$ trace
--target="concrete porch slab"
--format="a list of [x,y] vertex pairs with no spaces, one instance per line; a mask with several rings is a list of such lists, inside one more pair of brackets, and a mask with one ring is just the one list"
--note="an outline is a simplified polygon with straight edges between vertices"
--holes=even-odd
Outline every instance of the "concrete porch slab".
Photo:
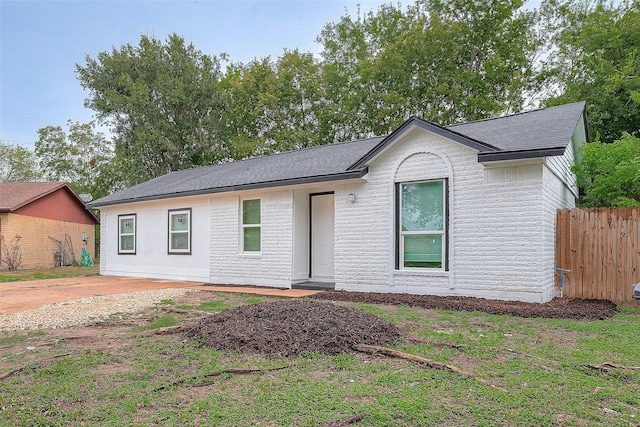
[[289,298],[301,298],[313,295],[319,292],[315,290],[289,289],[276,289],[264,288],[244,287],[226,286],[199,285],[190,288],[205,291],[235,293],[243,293],[256,295],[275,296]]

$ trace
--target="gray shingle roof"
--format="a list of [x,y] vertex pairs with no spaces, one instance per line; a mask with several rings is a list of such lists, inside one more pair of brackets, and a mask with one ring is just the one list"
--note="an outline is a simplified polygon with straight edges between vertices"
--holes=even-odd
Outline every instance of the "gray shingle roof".
[[554,148],[565,148],[569,142],[585,106],[584,101],[560,106],[520,113],[503,117],[484,120],[449,126],[446,128],[494,146],[501,150],[508,151],[538,150]]
[[[234,162],[173,172],[102,198],[89,204],[93,208],[130,202],[267,187],[362,177],[366,172],[371,159],[390,144],[413,123],[478,150],[480,155],[499,155],[517,158],[520,153],[529,153],[521,157],[558,155],[567,147],[580,117],[584,110],[585,103],[581,102],[502,117],[443,127],[419,119],[413,118],[388,136],[327,145]],[[486,160],[501,160],[497,157]]]
[[95,207],[138,201],[158,199],[170,197],[203,194],[302,183],[326,181],[358,177],[363,176],[362,170],[346,172],[348,167],[378,144],[385,137],[377,137],[368,139],[327,145],[239,161],[172,172],[135,186],[102,198],[89,205]]

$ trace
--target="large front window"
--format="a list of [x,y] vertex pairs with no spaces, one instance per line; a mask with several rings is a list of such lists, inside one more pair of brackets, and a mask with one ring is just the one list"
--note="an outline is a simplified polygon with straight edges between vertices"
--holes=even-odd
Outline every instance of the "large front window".
[[242,230],[243,236],[242,240],[243,244],[242,248],[243,252],[261,252],[261,204],[259,199],[254,199],[252,200],[242,200]]
[[118,230],[118,254],[136,254],[136,214],[131,214],[129,215],[119,215],[118,218],[119,225]]
[[446,243],[446,186],[444,180],[419,182],[399,184],[399,213],[400,217],[399,226],[399,267],[403,269],[445,269]]
[[169,210],[169,247],[168,252],[171,254],[191,254],[191,209],[182,209],[180,210]]

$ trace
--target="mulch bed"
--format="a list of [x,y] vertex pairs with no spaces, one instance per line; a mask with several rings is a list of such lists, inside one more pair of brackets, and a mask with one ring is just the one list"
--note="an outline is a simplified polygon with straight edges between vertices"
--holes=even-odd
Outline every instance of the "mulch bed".
[[310,298],[334,301],[357,302],[369,304],[379,304],[402,305],[431,309],[462,311],[478,311],[492,314],[517,316],[527,318],[544,318],[590,320],[602,320],[612,317],[617,311],[617,306],[609,300],[596,300],[557,298],[547,303],[530,303],[515,301],[505,301],[468,297],[421,295],[385,293],[366,292],[327,291],[316,294]]
[[282,300],[242,306],[205,317],[185,333],[190,338],[214,349],[272,356],[294,356],[307,352],[316,352],[333,355],[352,351],[352,346],[362,343],[381,346],[392,345],[402,336],[396,326],[385,320],[359,309],[346,308],[332,303],[306,300]]

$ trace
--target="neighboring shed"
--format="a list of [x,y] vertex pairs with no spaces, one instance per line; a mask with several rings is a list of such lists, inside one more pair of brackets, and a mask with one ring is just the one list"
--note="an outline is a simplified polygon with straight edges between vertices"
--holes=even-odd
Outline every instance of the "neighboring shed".
[[323,146],[235,162],[173,172],[90,203],[101,210],[101,274],[139,276],[221,283],[290,287],[320,287],[359,291],[402,292],[421,294],[456,295],[544,302],[554,297],[554,240],[556,210],[575,206],[578,190],[570,168],[578,149],[586,140],[584,103],[577,103],[446,127],[413,117],[387,136]]
[[[94,230],[99,220],[80,198],[65,182],[0,182],[0,233],[2,245],[8,245],[15,236],[21,236],[20,243],[23,261],[21,268],[51,267],[57,264],[53,253],[58,247],[51,237],[64,242],[66,235],[70,238],[77,260],[80,261],[82,247],[86,249],[93,258],[95,253]],[[6,268],[5,263],[0,263],[0,268]]]

